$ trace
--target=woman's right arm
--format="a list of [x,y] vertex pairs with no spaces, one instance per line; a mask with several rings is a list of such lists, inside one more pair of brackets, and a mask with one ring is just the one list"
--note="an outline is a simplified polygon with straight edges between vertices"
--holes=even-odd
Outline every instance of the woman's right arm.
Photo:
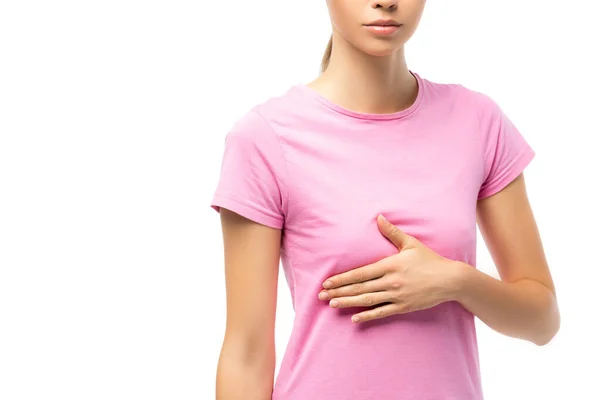
[[221,221],[223,237],[227,310],[225,334],[217,367],[216,386],[216,400],[271,400],[273,386],[275,363],[275,346],[274,335],[281,236],[281,230],[273,228],[257,223],[227,209],[221,208]]

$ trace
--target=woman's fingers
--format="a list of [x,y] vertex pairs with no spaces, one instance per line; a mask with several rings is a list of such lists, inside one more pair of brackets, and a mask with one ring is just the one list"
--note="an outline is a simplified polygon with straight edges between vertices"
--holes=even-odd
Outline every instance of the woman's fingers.
[[353,296],[338,297],[331,300],[329,303],[331,307],[338,308],[353,307],[362,306],[366,307],[391,301],[390,293],[386,291],[378,291],[376,292],[368,292],[361,295]]
[[323,290],[319,293],[319,300],[331,300],[338,297],[355,296],[359,296],[367,293],[381,291],[387,289],[387,286],[382,278],[375,279],[343,286],[335,289]]
[[356,283],[364,282],[370,280],[372,280],[384,276],[390,268],[390,257],[388,257],[371,264],[356,268],[328,278],[323,284],[323,288],[328,289],[332,289]]
[[399,308],[397,304],[390,303],[353,315],[351,321],[356,323],[361,322],[365,322],[371,320],[383,318],[399,313]]

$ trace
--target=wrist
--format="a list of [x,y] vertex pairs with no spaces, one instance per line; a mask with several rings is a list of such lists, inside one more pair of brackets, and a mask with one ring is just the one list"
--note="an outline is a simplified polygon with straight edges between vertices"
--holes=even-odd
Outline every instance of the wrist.
[[446,281],[447,295],[447,301],[461,301],[466,286],[465,283],[469,274],[473,271],[473,267],[463,262],[454,260],[448,260],[447,269],[448,273]]

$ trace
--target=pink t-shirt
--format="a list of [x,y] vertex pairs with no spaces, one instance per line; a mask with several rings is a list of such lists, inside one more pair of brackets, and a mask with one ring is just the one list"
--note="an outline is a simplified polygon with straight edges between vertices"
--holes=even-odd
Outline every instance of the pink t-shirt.
[[253,107],[234,124],[227,135],[219,182],[211,206],[218,211],[222,206],[263,225],[283,229],[281,260],[295,311],[293,328],[272,393],[273,400],[470,400],[483,399],[474,318],[459,302],[450,301],[428,309],[356,324],[350,318],[365,307],[335,309],[317,298],[325,278],[368,264],[399,252],[378,230],[376,219],[379,212],[404,231],[447,258],[459,260],[476,267],[476,200],[495,194],[519,175],[534,157],[534,151],[492,98],[458,84],[444,84],[430,81],[411,70],[419,85],[418,99],[407,109],[391,114],[358,113],[339,106],[302,83]]

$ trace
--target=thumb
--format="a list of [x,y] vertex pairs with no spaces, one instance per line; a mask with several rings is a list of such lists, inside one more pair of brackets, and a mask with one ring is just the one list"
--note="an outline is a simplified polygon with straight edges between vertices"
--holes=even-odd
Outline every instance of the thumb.
[[377,218],[377,222],[380,230],[399,250],[402,250],[409,242],[412,237],[401,230],[390,222],[380,213]]

